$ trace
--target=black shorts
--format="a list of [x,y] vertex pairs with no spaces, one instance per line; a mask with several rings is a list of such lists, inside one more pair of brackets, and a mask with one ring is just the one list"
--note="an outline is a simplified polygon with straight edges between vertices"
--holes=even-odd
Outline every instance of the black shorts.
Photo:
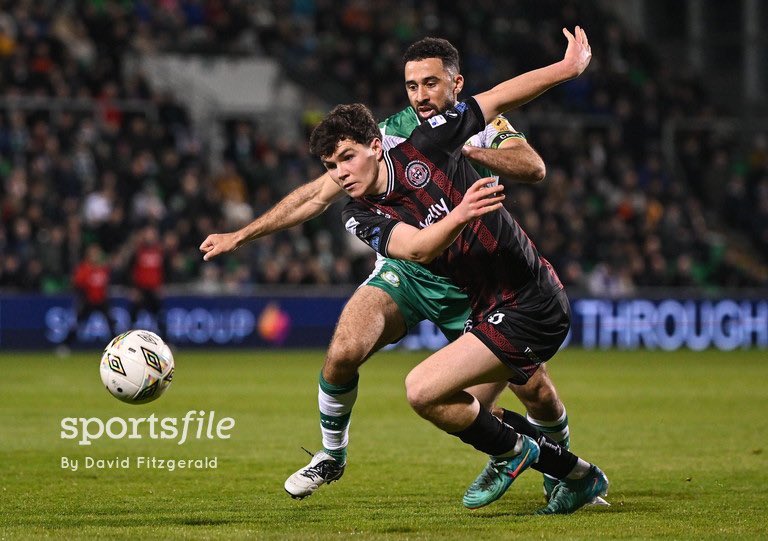
[[554,296],[538,305],[522,308],[518,306],[510,307],[501,306],[482,321],[473,326],[470,332],[478,338],[507,366],[513,369],[517,374],[508,380],[515,384],[525,384],[536,371],[540,365],[550,359],[558,350],[564,341],[570,329],[571,316],[570,305],[566,294],[562,290]]

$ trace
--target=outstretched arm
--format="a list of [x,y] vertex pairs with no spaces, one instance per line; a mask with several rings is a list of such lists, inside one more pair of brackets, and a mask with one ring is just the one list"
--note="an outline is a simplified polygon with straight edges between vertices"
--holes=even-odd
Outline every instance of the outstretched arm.
[[432,261],[454,242],[466,225],[476,219],[486,214],[501,209],[504,197],[503,186],[499,185],[488,186],[493,178],[484,178],[477,181],[467,190],[460,204],[456,207],[444,218],[422,229],[417,228],[402,222],[395,226],[390,235],[386,251],[386,256],[426,264]]
[[584,30],[576,26],[574,35],[564,28],[563,32],[569,42],[564,56],[562,60],[548,66],[530,71],[502,83],[487,91],[474,96],[484,114],[486,123],[491,122],[497,115],[525,104],[556,85],[579,76],[587,67],[591,59],[591,50]]
[[343,191],[331,178],[329,174],[325,173],[320,177],[297,188],[287,195],[262,215],[246,226],[235,232],[209,235],[202,243],[199,248],[204,255],[203,260],[208,261],[217,256],[234,250],[255,239],[299,224],[318,216],[327,209],[329,205],[343,195]]

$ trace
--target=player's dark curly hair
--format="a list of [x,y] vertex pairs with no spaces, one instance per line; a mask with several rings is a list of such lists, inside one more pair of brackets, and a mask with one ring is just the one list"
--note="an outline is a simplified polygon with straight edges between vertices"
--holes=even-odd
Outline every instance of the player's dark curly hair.
[[456,48],[447,40],[439,38],[426,37],[412,44],[405,52],[402,59],[404,64],[411,61],[418,61],[430,58],[439,58],[442,62],[445,69],[452,71],[457,75],[460,71],[459,53]]
[[351,140],[357,143],[368,144],[381,135],[377,124],[370,110],[364,104],[356,103],[357,104],[337,105],[313,131],[310,137],[310,152],[315,156],[321,158],[331,156],[334,152],[339,142],[345,139]]

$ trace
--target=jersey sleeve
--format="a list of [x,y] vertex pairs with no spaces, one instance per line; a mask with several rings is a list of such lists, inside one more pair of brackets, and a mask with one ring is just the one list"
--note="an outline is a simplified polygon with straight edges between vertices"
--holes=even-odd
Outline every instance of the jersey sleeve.
[[430,118],[415,129],[411,137],[411,142],[416,146],[431,147],[445,153],[450,154],[463,147],[469,138],[481,131],[485,128],[484,116],[479,106],[474,98],[470,98],[441,113]]
[[383,256],[387,256],[387,247],[392,230],[400,222],[388,215],[367,207],[354,200],[350,200],[342,211],[342,219],[348,232],[356,236],[368,245],[375,251]]
[[[490,149],[497,149],[507,140],[511,138],[525,139],[524,134],[516,131],[507,119],[503,115],[499,115],[480,132],[472,136],[466,143],[467,145],[479,148]],[[498,180],[498,175],[486,167],[473,162],[473,166],[478,173],[483,177],[494,177]]]
[[516,131],[504,116],[500,115],[486,126],[484,131],[480,134],[482,142],[482,144],[474,145],[483,148],[497,149],[506,139],[515,138],[525,139],[524,134]]

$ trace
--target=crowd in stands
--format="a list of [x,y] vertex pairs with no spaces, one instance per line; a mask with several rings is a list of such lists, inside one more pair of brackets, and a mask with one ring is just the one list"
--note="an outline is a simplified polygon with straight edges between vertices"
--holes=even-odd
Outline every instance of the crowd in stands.
[[[165,281],[194,292],[235,292],[278,284],[357,284],[372,268],[373,253],[359,248],[341,226],[338,209],[299,227],[260,240],[214,263],[203,263],[197,248],[208,233],[234,230],[258,216],[294,187],[322,173],[303,140],[270,140],[254,121],[227,122],[225,149],[213,167],[184,106],[174,97],[154,90],[140,74],[126,75],[123,55],[168,50],[197,54],[265,54],[277,58],[298,81],[308,81],[328,104],[353,100],[370,103],[382,118],[406,105],[400,56],[409,43],[425,35],[445,36],[460,49],[468,95],[515,74],[555,61],[565,49],[560,27],[586,26],[595,56],[586,74],[533,102],[509,117],[545,159],[548,172],[545,181],[535,186],[511,185],[507,199],[509,208],[567,284],[608,296],[630,294],[639,287],[761,287],[768,283],[764,269],[768,247],[768,140],[764,133],[743,143],[708,131],[680,133],[673,164],[660,145],[663,122],[677,118],[711,118],[717,114],[697,78],[664,65],[643,42],[591,3],[544,0],[456,3],[447,11],[437,2],[166,0],[151,1],[83,0],[65,2],[0,0],[0,288],[52,292],[70,289],[72,273],[90,243],[99,243],[110,263],[113,284],[130,284],[131,264],[144,225],[153,224],[159,232],[165,260]],[[729,247],[733,234],[747,244],[736,256]],[[307,108],[303,118],[310,128],[319,111]]]

